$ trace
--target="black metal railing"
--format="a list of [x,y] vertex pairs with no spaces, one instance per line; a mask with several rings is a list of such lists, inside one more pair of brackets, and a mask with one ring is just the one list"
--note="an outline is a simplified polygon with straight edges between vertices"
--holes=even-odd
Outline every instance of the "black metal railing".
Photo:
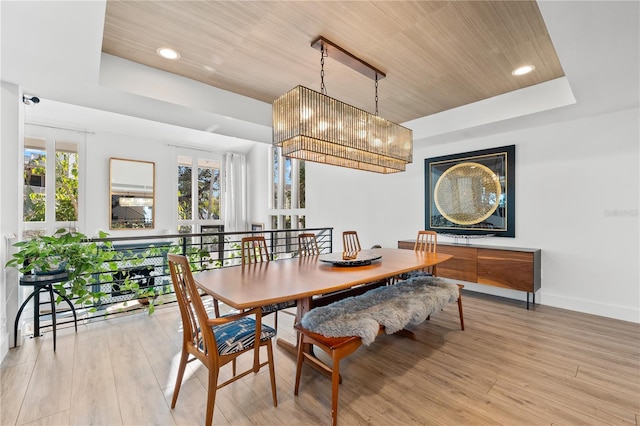
[[[113,258],[102,272],[91,274],[88,291],[103,293],[98,302],[89,306],[76,306],[78,318],[90,321],[106,319],[112,316],[148,308],[140,294],[153,294],[152,306],[157,303],[170,303],[174,301],[172,284],[167,261],[167,253],[182,254],[188,256],[193,272],[239,265],[241,261],[240,241],[243,237],[253,235],[265,235],[272,260],[294,257],[298,254],[298,234],[303,233],[315,233],[321,254],[333,252],[333,228],[304,228],[299,229],[223,232],[186,233],[164,235],[126,237],[110,237],[90,240],[112,246]],[[43,301],[42,328],[49,326],[46,308],[48,301]],[[69,312],[66,318],[58,318],[58,324],[73,323],[73,318]]]

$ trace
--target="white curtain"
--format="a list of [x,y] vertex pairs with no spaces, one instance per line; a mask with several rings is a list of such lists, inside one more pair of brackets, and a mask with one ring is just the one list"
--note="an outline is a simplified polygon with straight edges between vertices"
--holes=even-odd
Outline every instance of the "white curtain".
[[238,231],[243,231],[248,229],[247,214],[247,177],[246,156],[239,154],[226,154],[225,159],[225,171],[224,176],[225,180],[224,215],[224,221],[225,231],[229,232]]

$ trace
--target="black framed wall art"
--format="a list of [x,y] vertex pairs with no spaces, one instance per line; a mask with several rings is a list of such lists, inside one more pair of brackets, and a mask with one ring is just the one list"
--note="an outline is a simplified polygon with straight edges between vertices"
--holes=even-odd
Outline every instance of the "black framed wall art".
[[425,229],[445,234],[476,236],[489,235],[515,237],[515,145],[500,147],[425,159]]

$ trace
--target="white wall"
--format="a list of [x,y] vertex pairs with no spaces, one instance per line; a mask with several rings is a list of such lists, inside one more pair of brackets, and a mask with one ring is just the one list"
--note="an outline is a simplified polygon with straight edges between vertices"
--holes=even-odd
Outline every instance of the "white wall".
[[[619,112],[430,147],[428,140],[414,146],[414,161],[405,172],[387,176],[308,163],[307,172],[308,226],[333,226],[336,247],[340,247],[339,237],[344,229],[357,229],[363,246],[367,247],[377,243],[387,247],[396,247],[397,240],[414,238],[418,229],[424,229],[424,158],[514,144],[516,148],[516,238],[491,238],[482,240],[482,244],[542,248],[542,288],[535,301],[545,304],[640,323],[639,224],[639,113],[638,108]],[[470,289],[523,299],[524,293],[471,284]]]
[[[87,204],[89,212],[86,219],[85,233],[90,236],[95,236],[99,230],[107,232],[110,236],[153,235],[175,232],[175,213],[177,209],[176,191],[177,149],[157,140],[104,132],[87,135],[86,157],[87,183]],[[154,212],[155,228],[151,230],[109,230],[110,216],[109,183],[109,159],[112,157],[134,160],[150,161],[155,163],[155,205]]]
[[2,166],[0,180],[0,186],[3,199],[0,208],[0,262],[2,269],[0,276],[0,361],[7,354],[9,346],[13,346],[13,321],[18,309],[17,301],[18,293],[18,275],[15,269],[3,268],[10,256],[9,248],[16,240],[9,237],[18,234],[18,210],[15,203],[7,199],[7,194],[15,194],[20,187],[19,178],[19,142],[22,137],[23,110],[24,106],[21,101],[21,93],[18,86],[5,82],[1,82],[0,107],[2,123],[0,127],[0,159]]

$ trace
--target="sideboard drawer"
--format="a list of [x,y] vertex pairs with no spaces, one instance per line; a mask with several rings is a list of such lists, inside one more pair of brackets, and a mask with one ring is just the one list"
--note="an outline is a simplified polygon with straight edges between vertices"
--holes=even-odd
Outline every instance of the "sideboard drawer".
[[477,249],[469,247],[461,247],[438,245],[437,249],[438,253],[453,255],[453,258],[447,261],[437,265],[436,273],[438,276],[472,282],[476,282],[478,274],[477,261]]
[[478,249],[478,276],[477,283],[530,292],[534,292],[534,253],[500,250]]

